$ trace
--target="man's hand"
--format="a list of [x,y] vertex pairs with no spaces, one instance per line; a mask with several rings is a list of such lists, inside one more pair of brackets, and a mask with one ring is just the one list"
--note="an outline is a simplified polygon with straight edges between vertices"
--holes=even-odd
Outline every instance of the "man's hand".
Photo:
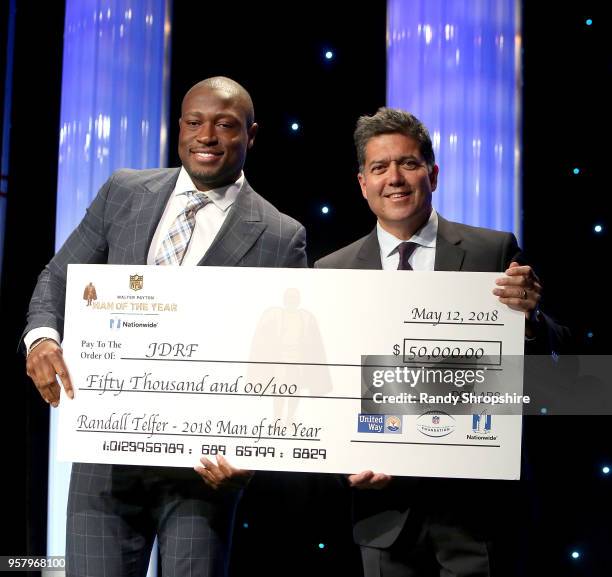
[[510,308],[524,312],[527,322],[526,329],[526,333],[529,338],[533,334],[531,323],[534,319],[534,314],[538,306],[541,299],[542,287],[538,278],[530,266],[526,265],[522,266],[513,261],[505,272],[506,276],[498,278],[495,283],[499,286],[493,290],[493,294],[499,297],[500,302],[509,306]]
[[354,488],[361,489],[382,489],[388,485],[392,478],[391,476],[380,473],[375,473],[371,471],[364,471],[358,474],[348,475],[349,485]]
[[26,362],[26,373],[33,381],[43,399],[54,407],[59,406],[60,392],[60,386],[57,380],[56,376],[60,378],[66,393],[71,400],[74,397],[73,388],[69,375],[68,370],[64,362],[62,350],[58,343],[52,339],[48,339],[35,346],[27,357]]
[[253,471],[233,468],[222,455],[216,454],[217,465],[205,457],[201,457],[200,461],[202,465],[197,465],[193,468],[200,475],[207,485],[216,490],[222,488],[242,488],[246,486],[253,475]]

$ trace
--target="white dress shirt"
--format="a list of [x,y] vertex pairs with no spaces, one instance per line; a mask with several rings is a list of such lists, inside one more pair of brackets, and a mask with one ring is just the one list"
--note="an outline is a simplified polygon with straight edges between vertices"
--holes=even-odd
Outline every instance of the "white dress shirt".
[[[232,184],[204,192],[213,201],[197,211],[195,225],[191,239],[181,265],[197,265],[213,242],[237,197],[245,181],[242,171],[239,178]],[[154,265],[156,255],[163,240],[173,224],[176,218],[186,207],[188,198],[185,193],[198,190],[186,171],[182,166],[174,190],[168,201],[155,233],[148,253],[147,264]]]
[[[426,224],[408,240],[418,245],[409,258],[409,263],[415,271],[434,271],[436,248],[436,241],[438,226],[438,218],[437,213],[433,208]],[[399,262],[399,254],[398,247],[404,241],[396,237],[385,230],[377,222],[377,234],[380,252],[382,267],[385,270],[394,270],[398,268]]]

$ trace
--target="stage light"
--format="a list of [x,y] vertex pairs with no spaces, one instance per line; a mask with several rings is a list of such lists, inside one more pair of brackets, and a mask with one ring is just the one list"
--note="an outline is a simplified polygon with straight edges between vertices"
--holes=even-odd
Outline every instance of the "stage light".
[[548,411],[546,407],[542,407],[540,410],[540,414],[545,415],[546,415]]
[[574,168],[573,171],[572,171],[574,175],[578,175],[580,173],[580,169],[578,168]]
[[295,122],[291,124],[291,128],[293,131],[297,131],[299,128],[299,124],[296,122]]
[[318,546],[319,549],[323,549],[325,548],[325,544],[323,543],[319,543]]
[[243,522],[243,528],[248,529],[249,526],[248,522]]
[[328,60],[332,60],[334,56],[333,52],[330,50],[329,50],[325,52],[325,58]]
[[594,232],[597,233],[601,233],[603,230],[603,226],[598,224],[594,226]]
[[588,18],[590,19],[586,19],[585,23],[587,26],[591,26],[593,22],[592,19]]
[[587,337],[589,338],[593,338],[593,332],[589,331],[588,333],[587,331]]
[[576,559],[580,558],[580,553],[578,551],[574,551],[571,553],[571,557],[574,559]]
[[602,469],[602,473],[606,475],[608,475],[610,472],[610,467],[606,466],[605,465]]
[[324,206],[321,208],[321,212],[324,214],[328,214],[330,210],[328,206]]

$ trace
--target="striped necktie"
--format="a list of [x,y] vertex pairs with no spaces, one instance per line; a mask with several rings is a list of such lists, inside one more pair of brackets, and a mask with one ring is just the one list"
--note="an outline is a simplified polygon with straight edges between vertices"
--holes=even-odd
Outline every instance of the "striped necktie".
[[193,233],[197,211],[213,201],[202,192],[194,191],[190,191],[186,193],[188,200],[187,204],[183,211],[177,216],[161,244],[155,259],[155,265],[180,265],[184,257]]

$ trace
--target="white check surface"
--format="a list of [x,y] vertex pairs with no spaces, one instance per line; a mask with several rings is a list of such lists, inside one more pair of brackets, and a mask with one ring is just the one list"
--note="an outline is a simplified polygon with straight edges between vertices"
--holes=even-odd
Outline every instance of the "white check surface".
[[[75,386],[75,400],[61,396],[58,453],[60,460],[192,467],[201,456],[222,452],[234,466],[253,469],[352,473],[367,469],[398,475],[515,479],[520,473],[521,416],[494,414],[477,422],[472,414],[398,414],[387,405],[383,417],[363,415],[361,373],[362,355],[383,355],[409,361],[411,351],[429,355],[456,354],[468,358],[477,349],[500,360],[496,370],[503,370],[504,357],[522,358],[524,317],[500,304],[491,292],[499,274],[389,271],[85,265],[69,265],[63,351]],[[97,299],[85,301],[85,289],[92,282]],[[522,380],[513,389],[522,390]]]

